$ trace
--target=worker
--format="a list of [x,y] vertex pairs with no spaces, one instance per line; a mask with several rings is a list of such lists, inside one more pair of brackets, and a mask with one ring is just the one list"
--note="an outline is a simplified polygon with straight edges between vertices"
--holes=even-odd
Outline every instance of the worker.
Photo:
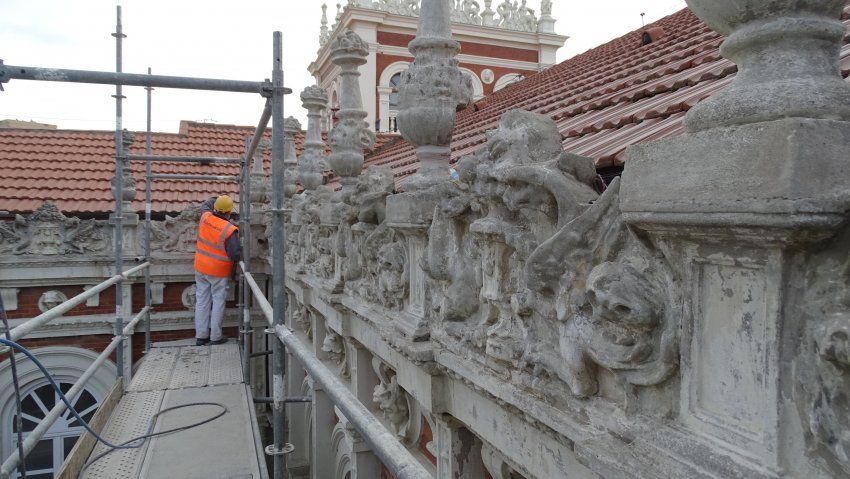
[[227,194],[216,197],[211,197],[202,204],[197,237],[197,245],[194,260],[196,287],[195,321],[196,333],[196,345],[200,346],[208,344],[216,345],[226,343],[227,339],[222,333],[222,324],[225,308],[225,301],[229,278],[235,273],[234,265],[240,260],[241,251],[238,228],[229,221],[233,208],[233,201]]

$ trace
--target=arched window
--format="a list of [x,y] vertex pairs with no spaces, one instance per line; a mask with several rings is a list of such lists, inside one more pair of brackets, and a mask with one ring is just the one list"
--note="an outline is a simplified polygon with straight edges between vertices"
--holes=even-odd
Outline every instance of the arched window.
[[494,92],[502,89],[512,84],[524,79],[524,76],[518,73],[510,73],[503,76],[497,80],[494,86]]
[[401,81],[401,72],[395,74],[390,78],[389,87],[393,89],[389,95],[389,107],[393,110],[397,110],[398,106],[398,87]]
[[[83,431],[83,427],[68,411],[64,411],[27,458],[28,479],[51,479],[61,466],[67,453],[71,450],[77,438]],[[22,432],[24,436],[29,434],[59,400],[35,364],[30,361],[20,361],[17,370],[21,389],[23,413],[22,418]],[[74,382],[78,380],[97,357],[98,353],[77,347],[57,346],[47,346],[34,349],[33,353],[51,373],[63,391],[68,391]],[[0,455],[4,458],[15,452],[17,443],[16,412],[9,361],[0,361],[0,406]],[[90,419],[98,406],[115,386],[116,366],[109,360],[93,373],[82,392],[72,402],[86,420]]]
[[[28,479],[50,479],[58,472],[77,439],[84,431],[83,425],[67,409],[48,430],[26,459]],[[61,400],[50,384],[43,381],[22,392],[22,428],[24,439],[40,423],[54,406]],[[90,421],[100,403],[91,391],[84,389],[72,402],[75,408],[86,421]],[[11,426],[4,434],[6,444],[12,445],[13,453],[17,443],[17,427],[16,414],[14,409],[8,422]],[[71,389],[72,383],[61,381],[58,385],[65,394]],[[12,477],[20,477],[17,471]]]

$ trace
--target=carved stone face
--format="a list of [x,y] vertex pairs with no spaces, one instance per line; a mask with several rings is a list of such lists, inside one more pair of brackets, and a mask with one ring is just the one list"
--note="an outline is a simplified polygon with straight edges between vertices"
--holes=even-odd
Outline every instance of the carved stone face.
[[185,307],[189,309],[194,309],[196,302],[196,292],[195,285],[191,285],[184,289],[182,296],[182,302]]
[[40,311],[45,312],[49,310],[54,308],[68,299],[66,295],[60,291],[54,290],[50,290],[42,294],[39,300],[38,305]]
[[598,321],[618,323],[643,329],[652,329],[658,324],[658,313],[655,306],[649,299],[653,293],[645,285],[645,281],[633,268],[613,263],[606,262],[596,267],[590,274],[588,280],[587,298],[593,309],[593,318]]

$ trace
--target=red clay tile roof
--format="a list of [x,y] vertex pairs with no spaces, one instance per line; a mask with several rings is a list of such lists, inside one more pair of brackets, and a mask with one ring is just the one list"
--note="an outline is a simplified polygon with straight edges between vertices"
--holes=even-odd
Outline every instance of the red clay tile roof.
[[[496,128],[501,115],[509,109],[523,109],[547,115],[555,120],[562,133],[564,150],[594,159],[598,168],[621,166],[625,160],[624,153],[628,145],[681,134],[684,114],[695,104],[729,84],[737,70],[734,64],[720,56],[718,49],[723,37],[709,29],[687,8],[654,23],[563,62],[480,100],[457,114],[452,146],[452,160],[472,153],[485,144],[485,131]],[[390,166],[395,171],[396,185],[419,168],[412,146],[401,138],[373,151],[366,159],[366,165]],[[647,45],[642,44],[642,32],[653,28],[657,36],[660,27],[664,34]],[[842,49],[841,65],[846,77],[850,67],[850,46]],[[847,25],[848,11],[846,7],[844,18]]]
[[[114,208],[110,182],[114,172],[114,131],[0,129],[0,210],[22,213],[33,211],[45,201],[52,201],[64,212],[70,214],[110,213]],[[191,156],[238,157],[244,150],[245,138],[253,133],[255,127],[182,122],[179,134],[153,133],[152,138],[153,154]],[[152,183],[153,211],[158,212],[177,212],[214,194],[224,193],[237,194],[237,186],[231,182],[158,180]],[[152,168],[155,173],[181,173],[223,175],[238,175],[239,165],[212,165],[154,162]],[[137,181],[134,208],[138,211],[144,211],[144,162],[132,162],[132,168]],[[134,142],[131,148],[131,153],[145,153],[145,133],[134,133]],[[302,148],[303,134],[296,137],[296,148],[300,154]],[[265,159],[265,171],[268,176],[270,166],[268,152]],[[387,135],[379,135],[379,144],[388,140]],[[268,130],[264,136],[269,137],[272,130]]]
[[[496,127],[503,112],[518,108],[549,115],[559,124],[565,150],[595,159],[598,169],[622,165],[627,145],[681,134],[683,116],[694,104],[727,86],[737,70],[734,64],[720,57],[718,48],[723,38],[708,28],[686,9],[529,77],[475,103],[458,114],[451,151],[454,161],[483,147],[485,131]],[[53,201],[66,213],[101,213],[113,210],[109,181],[114,169],[113,132],[0,129],[0,210],[31,212],[44,201]],[[250,127],[183,122],[180,134],[154,134],[153,149],[155,154],[237,156],[243,151],[245,137],[254,130]],[[217,192],[236,193],[235,185],[209,182],[157,181],[154,188],[154,211],[174,213]],[[375,148],[367,155],[366,166],[381,165],[393,167],[397,184],[419,168],[412,146],[398,136],[380,134]],[[155,172],[238,174],[237,165],[192,165],[155,163]],[[137,185],[136,209],[143,209],[143,163],[133,164]],[[841,66],[845,78],[850,70],[850,47],[846,42],[841,54]],[[144,152],[144,134],[136,134],[132,152]],[[655,41],[642,46],[643,30],[653,29]],[[850,7],[845,7],[844,24],[850,19]],[[299,150],[303,139],[299,136],[297,144]],[[328,174],[331,185],[337,180]]]

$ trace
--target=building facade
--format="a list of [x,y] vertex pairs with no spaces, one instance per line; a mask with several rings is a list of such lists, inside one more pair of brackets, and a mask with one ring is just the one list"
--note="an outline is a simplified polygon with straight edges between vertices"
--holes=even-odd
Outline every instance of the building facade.
[[[387,0],[351,0],[343,9],[339,9],[333,25],[328,27],[326,6],[322,6],[322,22],[321,45],[316,58],[308,68],[318,84],[327,92],[331,107],[325,119],[325,132],[331,125],[333,112],[339,108],[339,68],[332,63],[329,46],[335,36],[347,29],[354,31],[368,43],[369,53],[364,64],[359,69],[361,76],[361,93],[367,121],[378,132],[397,132],[396,116],[398,112],[398,86],[402,75],[414,58],[406,46],[416,36],[419,8],[419,1]],[[554,32],[555,21],[551,16],[551,1],[544,0],[539,18],[526,4],[525,0],[521,3],[506,1],[494,6],[491,0],[485,1],[483,10],[475,0],[460,0],[453,5],[452,25],[454,37],[461,42],[460,67],[473,86],[474,101],[555,64],[557,51],[568,38]]]

